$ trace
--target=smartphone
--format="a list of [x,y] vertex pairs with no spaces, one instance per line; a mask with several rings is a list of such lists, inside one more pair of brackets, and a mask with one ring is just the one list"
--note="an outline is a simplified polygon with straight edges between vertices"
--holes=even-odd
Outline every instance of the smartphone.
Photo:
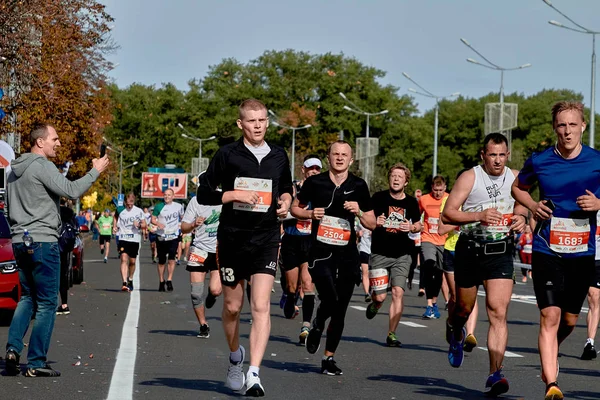
[[548,199],[545,200],[545,205],[553,211],[555,211],[556,207],[552,200]]
[[[537,235],[541,231],[542,227],[542,225],[548,220],[544,220],[542,221],[537,221],[537,223],[533,233]],[[552,200],[548,199],[544,199],[544,204],[553,211],[557,208],[556,207]]]
[[100,147],[100,158],[104,157],[106,153],[106,147],[108,147],[104,144],[103,143]]

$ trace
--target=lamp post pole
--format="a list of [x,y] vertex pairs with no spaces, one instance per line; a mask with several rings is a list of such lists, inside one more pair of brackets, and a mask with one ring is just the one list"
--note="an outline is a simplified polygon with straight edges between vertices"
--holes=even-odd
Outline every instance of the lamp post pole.
[[302,126],[291,126],[284,123],[280,122],[281,121],[280,117],[271,110],[268,110],[269,114],[274,118],[270,122],[275,126],[291,130],[292,132],[292,139],[291,160],[291,164],[292,180],[295,180],[295,147],[296,149],[295,140],[295,134],[297,130],[301,130],[309,128],[313,126],[309,124]]
[[408,73],[403,72],[403,76],[417,86],[422,92],[411,88],[407,89],[410,91],[417,94],[434,99],[435,103],[434,116],[435,114],[434,123],[434,139],[433,160],[432,177],[435,177],[437,175],[438,153],[438,138],[439,116],[439,100],[442,99],[454,97],[461,95],[458,91],[448,96],[437,96],[433,94],[420,85],[407,74]]
[[193,140],[198,142],[199,144],[199,161],[198,161],[200,164],[202,157],[202,142],[204,141],[208,141],[216,139],[216,136],[212,136],[208,138],[202,139],[204,138],[198,138],[191,136],[190,137],[191,133],[186,129],[184,127],[180,122],[176,125],[186,133],[181,134],[181,136],[187,139]]
[[[387,109],[374,113],[369,113],[365,111],[360,108],[354,103],[348,99],[344,93],[340,92],[339,91],[339,95],[348,103],[352,106],[344,105],[344,109],[352,112],[366,116],[366,138],[368,139],[370,136],[370,116],[375,116],[387,114],[389,112]],[[368,181],[369,177],[369,161],[368,159],[372,156],[368,155],[365,166],[364,173],[366,180],[368,185],[369,183]]]
[[595,96],[596,92],[595,88],[596,84],[596,64],[595,41],[595,36],[600,33],[600,31],[593,31],[577,23],[565,14],[559,10],[548,0],[543,0],[546,4],[577,27],[577,28],[566,26],[557,21],[551,20],[548,23],[557,27],[580,33],[592,35],[592,45],[591,68],[591,89],[589,129],[589,146],[594,148],[595,144]]

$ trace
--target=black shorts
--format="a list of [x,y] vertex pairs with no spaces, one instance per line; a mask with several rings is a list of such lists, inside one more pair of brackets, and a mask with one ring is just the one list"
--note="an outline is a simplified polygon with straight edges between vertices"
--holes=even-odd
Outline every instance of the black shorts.
[[[217,264],[220,271],[222,285],[235,286],[239,281],[244,280],[249,281],[252,275],[257,274],[267,274],[275,277],[278,262],[280,233],[277,229],[272,232],[258,234],[254,238],[252,233],[228,234],[219,234],[217,248]],[[255,238],[260,238],[258,242]]]
[[454,261],[455,281],[457,287],[464,288],[470,288],[480,285],[484,281],[492,279],[509,279],[514,280],[513,247],[513,242],[511,237],[501,241],[489,242],[485,244],[470,239],[465,235],[461,235],[456,245]]
[[370,254],[363,251],[360,251],[359,253],[360,263],[363,264],[369,264]]
[[589,291],[589,287],[593,285],[596,272],[594,257],[590,256],[571,258],[564,258],[533,251],[532,262],[533,285],[539,309],[543,309],[552,306],[560,307],[563,312],[574,314],[579,314]]
[[214,271],[218,269],[217,265],[216,254],[214,253],[208,253],[208,257],[206,259],[203,264],[194,266],[195,265],[189,265],[189,261],[187,267],[186,265],[186,270],[190,272],[209,272]]
[[157,241],[157,235],[154,233],[149,232],[148,235],[149,241],[152,243]]
[[137,242],[132,242],[121,240],[119,242],[119,255],[123,254],[127,254],[130,258],[137,258],[139,251],[139,243]]
[[293,235],[285,234],[282,239],[281,244],[281,251],[280,255],[283,268],[284,271],[288,271],[298,267],[302,264],[308,262],[311,242],[312,239],[310,235]]
[[111,239],[111,235],[100,235],[99,238],[99,244],[102,245],[106,243],[108,243],[110,244]]
[[595,260],[595,271],[596,271],[595,275],[595,279],[590,286],[598,289],[600,289],[600,260]]
[[308,268],[311,276],[314,280],[324,276],[336,278],[339,280],[350,280],[356,283],[362,282],[362,273],[360,269],[360,258],[358,250],[355,246],[345,246],[313,245],[311,248]]
[[179,241],[176,239],[168,240],[164,241],[158,240],[157,243],[157,248],[158,264],[165,264],[167,260],[175,260],[178,248]]

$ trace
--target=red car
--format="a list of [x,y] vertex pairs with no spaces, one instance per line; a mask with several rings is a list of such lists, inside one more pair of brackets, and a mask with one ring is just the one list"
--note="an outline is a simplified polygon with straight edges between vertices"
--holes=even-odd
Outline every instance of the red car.
[[3,207],[0,203],[0,310],[14,311],[21,296],[21,289],[19,281],[19,276],[13,251],[10,227],[3,211]]

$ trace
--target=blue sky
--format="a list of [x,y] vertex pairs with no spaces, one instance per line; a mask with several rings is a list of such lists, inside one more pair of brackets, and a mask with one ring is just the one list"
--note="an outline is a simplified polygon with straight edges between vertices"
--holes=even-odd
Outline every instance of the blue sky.
[[[467,57],[480,58],[459,41],[461,37],[465,38],[491,61],[503,67],[514,67],[531,62],[531,68],[505,73],[505,93],[519,92],[529,95],[546,88],[567,88],[584,94],[586,106],[590,101],[592,35],[577,34],[548,24],[548,20],[567,21],[540,0],[307,0],[299,1],[277,0],[100,0],[115,19],[113,37],[121,47],[110,59],[119,65],[110,75],[122,88],[135,82],[158,85],[169,81],[185,91],[189,79],[204,77],[210,66],[230,57],[245,62],[257,58],[265,51],[291,49],[318,54],[329,52],[346,54],[388,73],[381,83],[395,85],[403,95],[413,85],[401,75],[404,71],[428,90],[441,97],[458,91],[469,97],[479,97],[493,91],[499,91],[500,73],[466,62]],[[552,0],[554,5],[584,27],[600,31],[600,0]],[[433,107],[433,100],[416,96],[421,113]]]

